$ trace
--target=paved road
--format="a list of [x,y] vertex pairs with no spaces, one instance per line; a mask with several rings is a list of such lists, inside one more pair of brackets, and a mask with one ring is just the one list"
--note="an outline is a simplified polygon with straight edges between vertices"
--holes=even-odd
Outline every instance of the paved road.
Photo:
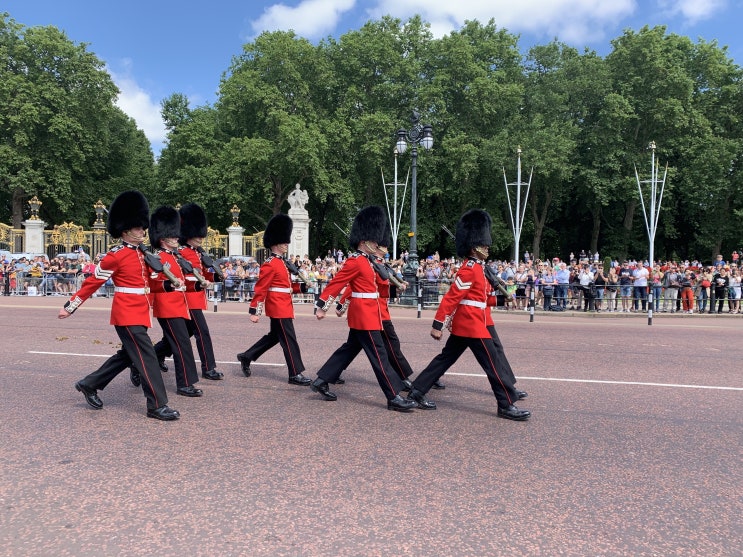
[[[528,423],[496,419],[495,399],[473,357],[467,353],[444,378],[447,389],[430,393],[440,408],[405,415],[389,411],[367,363],[360,357],[349,368],[337,402],[323,402],[308,389],[289,385],[279,348],[268,352],[250,379],[242,376],[233,357],[267,331],[268,321],[250,324],[245,304],[226,304],[208,315],[225,381],[200,383],[206,394],[201,400],[176,397],[173,373],[164,374],[173,406],[183,414],[177,423],[165,423],[145,418],[145,399],[123,373],[101,395],[105,409],[92,411],[72,385],[117,349],[117,336],[108,323],[109,299],[91,299],[66,322],[55,319],[62,298],[0,298],[0,409],[0,471],[0,556],[387,556],[561,555],[566,556],[741,556],[743,545],[743,387],[741,317],[657,316],[651,328],[643,315],[548,315],[530,322],[526,312],[495,313],[496,325],[528,399],[520,405],[534,412]],[[346,336],[345,322],[333,317],[318,323],[307,306],[297,306],[296,327],[310,377]],[[413,309],[394,310],[395,324],[413,368],[419,371],[443,346],[428,336],[432,312],[417,320]]]

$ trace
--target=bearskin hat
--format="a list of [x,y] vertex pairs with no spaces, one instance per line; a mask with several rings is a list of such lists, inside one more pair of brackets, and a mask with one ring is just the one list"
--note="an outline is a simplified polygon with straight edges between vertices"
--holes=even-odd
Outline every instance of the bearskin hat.
[[457,256],[462,257],[467,257],[473,248],[479,246],[490,246],[492,242],[491,235],[491,219],[488,213],[482,210],[477,209],[473,209],[466,212],[460,219],[457,224],[455,237],[455,241]]
[[269,220],[264,233],[263,241],[264,247],[268,249],[272,246],[291,242],[291,236],[293,228],[293,220],[287,215],[282,213],[278,213]]
[[364,208],[358,213],[354,219],[349,236],[349,242],[352,249],[358,249],[359,244],[364,241],[372,241],[380,244],[384,242],[385,238],[385,225],[387,221],[384,209],[379,206],[369,206]]
[[147,229],[149,225],[149,206],[147,200],[141,192],[133,190],[123,192],[116,197],[110,206],[107,224],[108,233],[114,238],[120,238],[123,232],[132,228],[140,227]]
[[178,212],[175,208],[168,206],[161,206],[155,210],[151,216],[149,234],[151,246],[156,249],[160,248],[160,240],[164,238],[180,238],[180,216]]
[[193,238],[205,238],[207,235],[207,221],[205,213],[201,206],[195,203],[186,203],[179,210],[181,220],[180,225],[181,234],[179,240],[182,245],[185,245],[187,240]]

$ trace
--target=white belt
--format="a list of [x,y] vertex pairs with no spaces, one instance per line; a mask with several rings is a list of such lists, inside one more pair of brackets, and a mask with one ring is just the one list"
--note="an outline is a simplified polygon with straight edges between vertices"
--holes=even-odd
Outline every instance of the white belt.
[[285,293],[290,294],[293,292],[291,288],[269,287],[271,288],[267,289],[272,292]]
[[485,302],[470,300],[465,299],[460,301],[459,304],[462,305],[477,307],[477,308],[484,309],[488,306]]
[[352,292],[351,296],[354,298],[360,298],[375,299],[379,297],[379,293],[377,292],[370,293],[362,292]]
[[141,288],[121,287],[117,286],[113,288],[115,293],[122,293],[142,295],[149,294],[151,289],[147,288]]

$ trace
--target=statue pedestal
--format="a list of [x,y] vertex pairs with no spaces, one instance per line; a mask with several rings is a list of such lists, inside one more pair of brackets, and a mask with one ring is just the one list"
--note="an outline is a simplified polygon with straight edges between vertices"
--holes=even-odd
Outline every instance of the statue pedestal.
[[293,220],[293,228],[291,240],[288,251],[288,255],[292,257],[297,255],[302,257],[306,254],[309,255],[309,224],[311,220],[306,209],[296,209],[292,208],[288,212],[289,217]]
[[227,228],[228,236],[228,256],[240,256],[244,255],[243,250],[243,233],[245,229],[239,226],[232,226]]
[[39,254],[45,253],[44,250],[44,230],[46,223],[39,219],[30,219],[22,222],[25,228],[25,244],[24,251],[28,253]]

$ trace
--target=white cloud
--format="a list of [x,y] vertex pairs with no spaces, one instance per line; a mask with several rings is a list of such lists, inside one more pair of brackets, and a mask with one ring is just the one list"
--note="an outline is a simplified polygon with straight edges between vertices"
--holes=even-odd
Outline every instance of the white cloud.
[[343,15],[354,7],[356,0],[304,0],[294,7],[290,7],[280,3],[266,8],[261,16],[250,23],[253,30],[257,34],[263,31],[282,30],[293,30],[300,36],[308,38],[320,38],[332,32]]
[[371,18],[378,18],[386,14],[404,19],[419,13],[423,19],[431,24],[432,32],[438,37],[460,27],[467,20],[477,20],[484,24],[493,18],[498,28],[505,28],[512,33],[532,33],[550,40],[555,37],[567,43],[576,43],[580,46],[592,40],[603,38],[607,29],[614,27],[618,21],[633,14],[636,9],[636,0],[522,0],[515,2],[480,0],[453,1],[449,0],[380,0],[367,12]]
[[133,78],[127,75],[118,75],[112,72],[109,67],[108,71],[120,91],[116,104],[122,111],[135,120],[138,129],[142,129],[151,144],[156,157],[160,153],[166,138],[166,129],[160,113],[160,104],[148,92],[141,88]]
[[726,7],[726,0],[659,0],[659,6],[672,16],[680,15],[685,19],[687,24],[693,24],[699,21],[710,18]]

